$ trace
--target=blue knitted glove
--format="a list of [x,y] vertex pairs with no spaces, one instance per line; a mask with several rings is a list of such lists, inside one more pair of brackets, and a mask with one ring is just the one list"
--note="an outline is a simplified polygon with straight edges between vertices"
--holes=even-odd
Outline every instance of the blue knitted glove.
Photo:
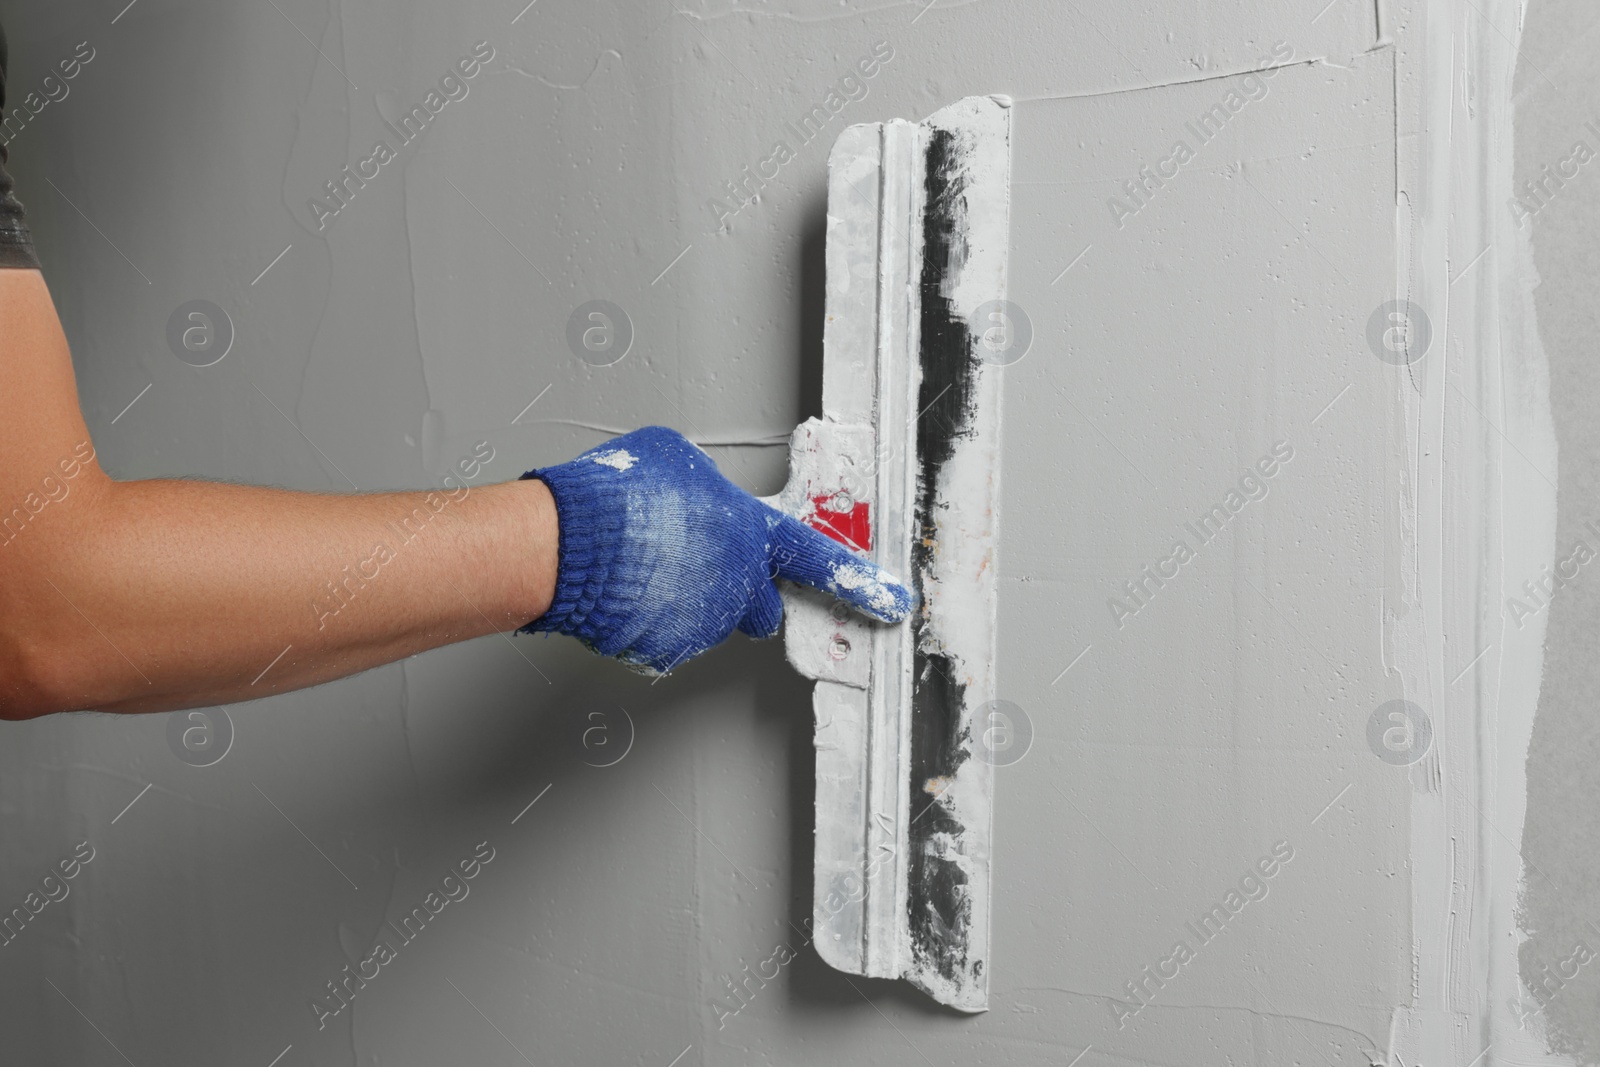
[[522,478],[538,478],[550,488],[557,509],[559,549],[556,589],[550,609],[520,632],[550,631],[574,635],[599,654],[618,658],[645,673],[663,673],[724,640],[735,627],[760,639],[776,635],[783,617],[776,577],[824,589],[872,617],[893,623],[907,617],[911,593],[885,572],[815,530],[765,504],[728,481],[706,454],[671,428],[647,427],[614,439],[565,464],[528,472]]

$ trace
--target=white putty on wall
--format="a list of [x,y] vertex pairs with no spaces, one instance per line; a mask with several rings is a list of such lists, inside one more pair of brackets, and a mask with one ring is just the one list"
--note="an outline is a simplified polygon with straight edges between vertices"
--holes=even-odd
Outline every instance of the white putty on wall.
[[1393,13],[1400,64],[1397,300],[1403,301],[1412,338],[1426,327],[1433,351],[1405,351],[1390,422],[1408,457],[1396,485],[1401,552],[1383,622],[1390,672],[1432,723],[1432,749],[1412,766],[1413,1003],[1396,1013],[1391,1049],[1399,1062],[1543,1062],[1544,1054],[1510,1009],[1519,998],[1516,913],[1526,874],[1519,852],[1526,788],[1523,764],[1538,696],[1544,625],[1514,626],[1503,606],[1518,577],[1554,564],[1555,460],[1546,360],[1532,323],[1526,248],[1504,206],[1511,187],[1511,86],[1523,5],[1510,0],[1475,8],[1439,3],[1398,4]]

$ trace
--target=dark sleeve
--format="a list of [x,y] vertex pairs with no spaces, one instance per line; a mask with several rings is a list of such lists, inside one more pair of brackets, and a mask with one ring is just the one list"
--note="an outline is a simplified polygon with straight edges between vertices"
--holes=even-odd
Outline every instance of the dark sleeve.
[[[0,125],[0,268],[38,268],[39,264],[25,219],[23,206],[14,195],[13,182],[5,168],[8,158],[6,143],[10,137]],[[0,27],[0,118],[3,118],[5,102],[4,87],[8,57],[3,27]]]

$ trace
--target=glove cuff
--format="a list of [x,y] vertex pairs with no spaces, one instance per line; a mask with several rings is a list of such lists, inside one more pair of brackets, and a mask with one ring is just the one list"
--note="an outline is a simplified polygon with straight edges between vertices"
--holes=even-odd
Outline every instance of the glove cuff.
[[519,480],[538,479],[550,489],[558,515],[558,555],[556,585],[550,609],[518,632],[558,632],[577,637],[593,647],[600,645],[616,623],[627,617],[648,583],[648,569],[625,561],[632,554],[625,552],[628,489],[621,471],[582,457],[566,464],[529,471]]

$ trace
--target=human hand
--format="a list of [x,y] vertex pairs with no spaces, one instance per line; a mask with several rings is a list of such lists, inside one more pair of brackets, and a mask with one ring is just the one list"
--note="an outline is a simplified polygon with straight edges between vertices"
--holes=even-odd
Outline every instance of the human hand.
[[646,427],[602,444],[567,463],[526,473],[549,487],[558,511],[559,554],[556,589],[550,609],[521,630],[559,632],[577,637],[598,654],[614,657],[646,673],[664,673],[725,639],[735,627],[759,639],[776,635],[783,616],[776,579],[782,578],[823,589],[875,619],[898,623],[911,611],[911,592],[885,571],[817,531],[767,505],[727,480],[707,454],[671,428]]

